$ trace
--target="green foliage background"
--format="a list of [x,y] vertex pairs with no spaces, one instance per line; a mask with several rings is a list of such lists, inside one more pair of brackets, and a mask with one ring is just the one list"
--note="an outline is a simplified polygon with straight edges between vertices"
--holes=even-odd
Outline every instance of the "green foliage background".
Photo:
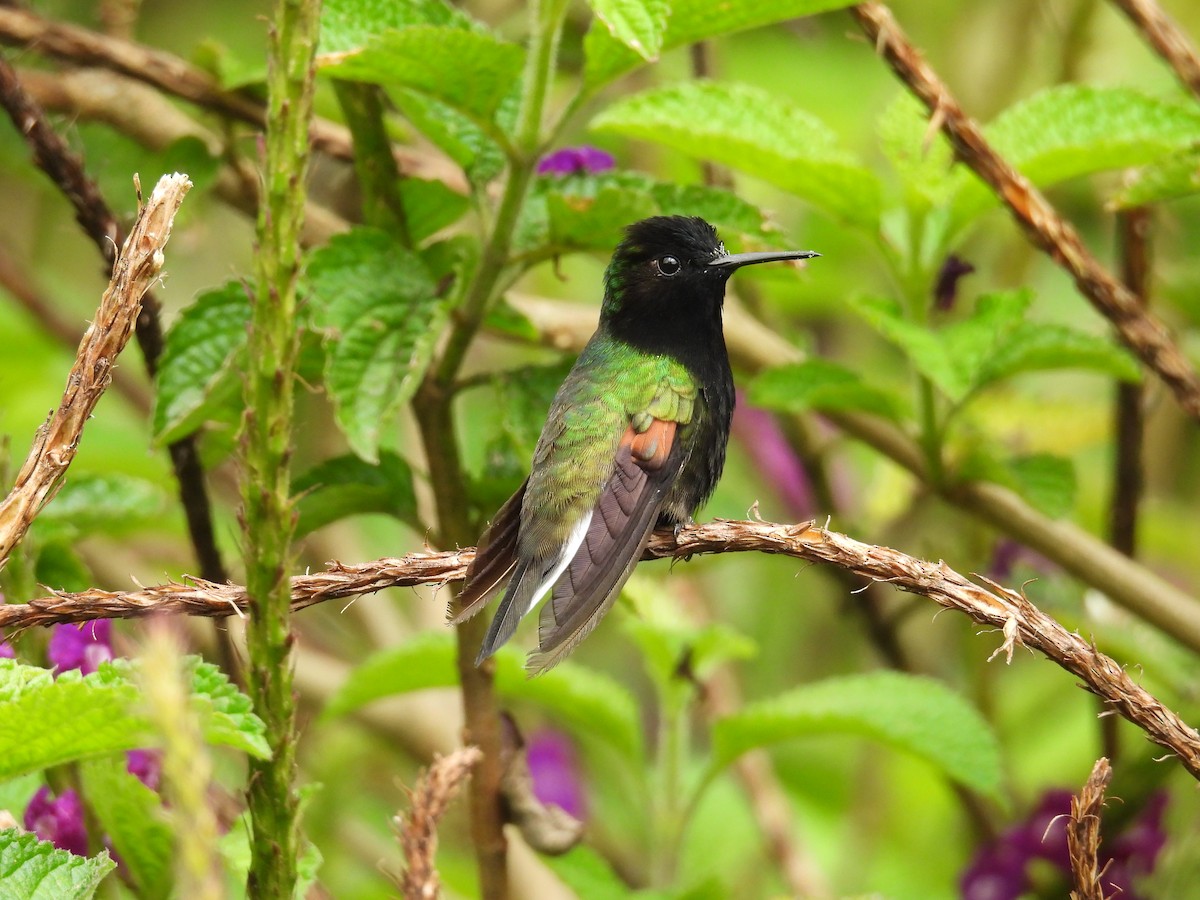
[[[705,214],[735,248],[812,247],[824,256],[802,270],[747,271],[733,285],[739,308],[809,357],[737,375],[751,402],[776,412],[793,438],[798,415],[815,436],[829,495],[811,511],[793,510],[737,438],[723,482],[702,517],[832,515],[831,527],[969,572],[992,572],[1006,537],[935,490],[969,477],[1002,483],[1039,512],[1105,534],[1111,493],[1113,385],[1140,370],[1062,272],[1028,244],[983,185],[962,168],[836,2],[596,2],[569,6],[548,110],[576,110],[548,149],[593,142],[616,156],[617,173],[534,179],[512,232],[511,305],[492,309],[467,358],[455,408],[474,522],[486,520],[523,476],[542,415],[570,357],[543,345],[520,300],[533,295],[594,318],[603,266],[623,224],[660,211]],[[544,866],[581,896],[763,897],[788,889],[758,830],[751,801],[727,765],[744,750],[768,745],[797,844],[835,895],[946,898],[985,837],[1021,819],[1047,788],[1078,789],[1104,745],[1095,702],[1064,672],[1019,652],[1011,666],[985,661],[1000,639],[921,600],[875,588],[871,604],[903,650],[905,676],[868,629],[857,579],[763,555],[735,554],[641,567],[619,606],[561,670],[527,682],[515,651],[500,655],[497,690],[525,733],[555,727],[576,739],[591,813],[585,846]],[[494,186],[512,133],[524,62],[525,10],[520,4],[327,0],[321,51],[321,66],[317,113],[343,120],[333,80],[382,85],[388,134],[428,162],[422,179],[402,179],[395,198],[362,197],[352,163],[317,156],[311,198],[356,227],[311,249],[306,274],[295,459],[300,569],[420,550],[433,527],[432,484],[408,403],[453,319],[457,290],[478,263],[478,236],[496,216]],[[217,156],[193,137],[152,152],[123,130],[67,114],[55,120],[121,213],[134,209],[131,179],[180,168],[197,183],[175,228],[160,294],[171,329],[159,384],[149,385],[132,347],[120,371],[155,397],[147,410],[111,389],[88,428],[66,485],[0,578],[10,603],[53,589],[123,588],[195,571],[164,443],[201,427],[220,544],[229,565],[239,556],[234,467],[254,222],[220,197]],[[1042,187],[1114,269],[1114,208],[1154,204],[1154,306],[1198,362],[1200,260],[1195,253],[1200,107],[1109,5],[1089,0],[894,3],[896,15],[1001,152]],[[390,897],[399,854],[389,825],[420,765],[455,742],[461,717],[443,594],[407,589],[309,609],[297,616],[302,782],[313,786],[303,829],[323,858],[317,878],[332,897]],[[0,128],[0,248],[80,332],[105,286],[96,255],[12,128]],[[1003,578],[1048,612],[1139,673],[1140,682],[1189,721],[1200,719],[1196,655],[1035,554],[1023,553]],[[1197,429],[1150,378],[1139,560],[1189,592],[1200,584]],[[267,3],[144,3],[135,37],[211,69],[227,87],[261,90]],[[10,470],[59,394],[73,351],[0,290],[0,432],[9,436]],[[1117,722],[1116,822],[1135,813],[1153,789],[1170,791],[1169,848],[1148,895],[1183,897],[1199,865],[1194,784],[1129,725]],[[817,417],[820,410],[863,411],[894,423],[920,442],[936,484],[926,484]],[[439,866],[449,897],[477,892],[464,808],[455,806],[443,828]],[[256,161],[250,129],[178,103],[231,157]],[[950,252],[974,264],[951,311],[933,309],[932,284]],[[9,767],[3,777],[127,747],[95,733],[92,747],[68,734],[40,766]],[[736,708],[715,723],[702,710],[708,680],[737,684]],[[95,3],[37,3],[42,14],[96,27]],[[261,735],[243,721],[210,741],[261,754]],[[707,37],[714,79],[695,81],[687,43]],[[704,187],[706,162],[727,167],[734,197]],[[23,660],[41,665],[45,635],[28,633],[16,644]],[[1180,1],[1169,7],[1189,33],[1200,36],[1200,10]],[[217,659],[213,628],[192,629],[196,651]],[[135,656],[141,627],[119,624],[121,647]],[[241,790],[238,765],[218,767],[224,789]],[[15,806],[37,786],[27,779],[1,798]],[[1061,897],[1062,885],[1047,875],[1039,890]],[[21,53],[20,66],[47,67],[34,52]],[[35,760],[41,750],[0,728]],[[104,876],[99,858],[78,883]],[[109,877],[111,896],[135,895]],[[677,677],[685,657],[696,683]]]

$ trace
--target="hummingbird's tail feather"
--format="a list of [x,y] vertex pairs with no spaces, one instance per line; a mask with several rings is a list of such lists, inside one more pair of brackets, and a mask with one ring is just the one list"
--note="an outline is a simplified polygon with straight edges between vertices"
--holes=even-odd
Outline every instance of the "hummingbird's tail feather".
[[556,665],[587,636],[613,604],[638,561],[657,519],[668,489],[678,474],[683,458],[681,443],[676,442],[652,463],[657,468],[646,470],[647,460],[635,457],[626,442],[619,451],[615,470],[593,511],[590,526],[582,545],[571,561],[551,600],[542,610],[539,623],[539,650],[528,657],[527,668],[532,674],[538,674]]
[[593,514],[589,512],[575,526],[557,554],[549,560],[535,558],[518,560],[504,597],[490,625],[475,664],[480,664],[511,638],[522,618],[528,614],[558,579],[576,554],[587,533]]
[[507,581],[517,566],[521,511],[528,479],[519,488],[499,510],[478,542],[475,558],[467,569],[463,590],[447,609],[448,625],[457,625],[469,619],[482,610],[493,596]]

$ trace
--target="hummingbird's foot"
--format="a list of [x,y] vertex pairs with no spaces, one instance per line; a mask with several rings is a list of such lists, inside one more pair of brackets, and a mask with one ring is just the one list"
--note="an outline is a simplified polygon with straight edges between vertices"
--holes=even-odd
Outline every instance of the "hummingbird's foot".
[[690,516],[684,521],[677,521],[674,525],[672,531],[674,539],[678,542],[679,534],[686,528],[692,527],[695,523],[695,519]]

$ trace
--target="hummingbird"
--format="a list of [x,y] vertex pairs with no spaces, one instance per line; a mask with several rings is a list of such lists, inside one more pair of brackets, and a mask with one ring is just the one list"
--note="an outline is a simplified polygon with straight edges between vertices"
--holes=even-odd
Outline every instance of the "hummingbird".
[[772,261],[807,259],[821,255],[810,250],[728,254],[714,227],[699,217],[655,216],[628,226],[606,269],[599,325],[554,398],[536,447],[529,476],[495,516],[481,538],[450,624],[457,624],[477,614],[500,589],[505,592],[475,661],[478,666],[511,638],[521,620],[552,587],[553,593],[539,615],[539,648],[529,656],[528,667],[534,675],[557,664],[587,636],[614,603],[656,526],[682,529],[712,493],[723,471],[735,400],[734,382],[723,335],[722,316],[726,282],[739,267]]

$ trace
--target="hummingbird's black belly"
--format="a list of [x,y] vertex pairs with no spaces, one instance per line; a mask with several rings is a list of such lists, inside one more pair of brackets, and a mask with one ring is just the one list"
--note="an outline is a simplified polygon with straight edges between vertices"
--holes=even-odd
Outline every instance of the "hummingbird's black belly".
[[668,493],[660,514],[658,524],[663,527],[690,523],[695,513],[711,496],[723,471],[733,415],[735,397],[732,373],[727,370],[723,375],[701,388],[695,409],[695,426],[688,435],[687,455],[677,480]]

